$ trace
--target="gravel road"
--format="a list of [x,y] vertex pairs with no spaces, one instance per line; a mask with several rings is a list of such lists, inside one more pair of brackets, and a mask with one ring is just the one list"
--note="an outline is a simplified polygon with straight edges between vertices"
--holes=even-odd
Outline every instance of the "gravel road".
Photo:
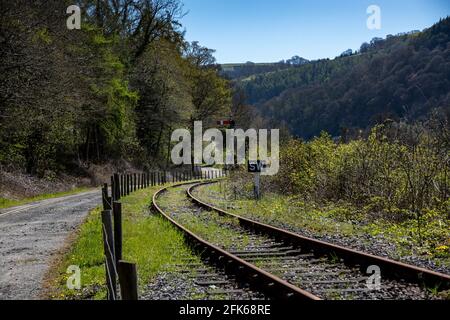
[[99,190],[88,192],[60,198],[49,199],[24,206],[0,210],[0,300],[35,300],[40,298],[44,275],[50,266],[52,259],[64,245],[65,240],[70,233],[77,229],[89,211],[101,203],[101,195]]

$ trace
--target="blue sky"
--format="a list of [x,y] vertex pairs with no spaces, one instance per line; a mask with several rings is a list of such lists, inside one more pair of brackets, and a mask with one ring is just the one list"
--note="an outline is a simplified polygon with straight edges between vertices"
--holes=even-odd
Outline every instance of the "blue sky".
[[[217,50],[215,55],[219,63],[242,62],[250,61],[257,62],[273,62],[299,55],[308,59],[333,58],[347,49],[358,49],[362,43],[376,37],[384,37],[388,34],[393,34],[413,30],[421,30],[432,25],[441,18],[450,15],[450,0],[283,0],[183,0],[185,9],[188,13],[182,20],[188,41],[198,40],[202,45]],[[373,3],[381,8],[382,30],[369,30],[366,25],[368,15],[365,10]]]

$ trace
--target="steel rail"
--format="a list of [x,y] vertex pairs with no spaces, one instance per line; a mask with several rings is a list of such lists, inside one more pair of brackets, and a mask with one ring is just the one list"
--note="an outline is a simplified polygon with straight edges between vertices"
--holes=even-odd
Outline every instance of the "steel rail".
[[158,198],[169,189],[175,187],[192,184],[192,182],[177,184],[167,187],[161,189],[153,195],[152,204],[153,208],[166,219],[179,229],[187,239],[193,244],[195,249],[200,253],[202,257],[207,258],[213,263],[224,268],[225,272],[234,276],[241,281],[247,283],[254,288],[263,292],[268,296],[278,299],[311,300],[321,300],[320,298],[304,290],[297,287],[278,277],[247,262],[233,254],[230,253],[198,236],[188,229],[170,217],[170,215],[164,212],[157,203]]
[[217,212],[219,215],[232,217],[238,220],[242,226],[256,231],[261,232],[288,243],[310,250],[316,255],[327,255],[334,254],[344,260],[345,265],[355,266],[359,266],[362,272],[366,273],[368,266],[378,266],[382,271],[382,276],[386,278],[396,280],[403,279],[407,281],[424,285],[441,291],[450,289],[450,275],[448,275],[423,268],[414,266],[382,257],[362,252],[341,246],[310,238],[273,226],[249,219],[226,211],[209,204],[199,199],[193,195],[193,190],[201,186],[215,183],[218,181],[209,181],[192,185],[187,191],[188,197],[195,203],[203,208]]

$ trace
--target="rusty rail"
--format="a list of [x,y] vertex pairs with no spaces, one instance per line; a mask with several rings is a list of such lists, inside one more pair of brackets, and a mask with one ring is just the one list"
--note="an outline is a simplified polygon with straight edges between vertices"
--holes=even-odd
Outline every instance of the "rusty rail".
[[191,183],[182,183],[163,188],[154,194],[152,204],[154,208],[158,212],[175,226],[183,233],[187,240],[191,242],[196,251],[200,253],[202,257],[210,259],[208,260],[223,268],[227,274],[231,274],[241,281],[247,283],[254,288],[273,298],[283,299],[306,300],[320,300],[320,298],[308,292],[297,287],[278,277],[267,272],[220,248],[196,235],[173,219],[160,208],[157,203],[157,198],[169,188],[174,187],[191,184]]
[[239,220],[240,224],[244,227],[264,233],[273,237],[300,247],[313,251],[315,255],[335,255],[343,259],[345,264],[351,266],[359,266],[364,273],[368,267],[374,265],[379,266],[382,270],[383,276],[389,279],[403,279],[409,282],[416,283],[441,290],[450,290],[450,276],[445,274],[414,266],[366,253],[318,240],[305,237],[295,233],[233,214],[204,202],[193,195],[193,190],[200,186],[215,183],[213,180],[208,182],[198,183],[190,187],[187,191],[188,197],[198,205],[210,210],[214,211],[221,215],[235,218]]

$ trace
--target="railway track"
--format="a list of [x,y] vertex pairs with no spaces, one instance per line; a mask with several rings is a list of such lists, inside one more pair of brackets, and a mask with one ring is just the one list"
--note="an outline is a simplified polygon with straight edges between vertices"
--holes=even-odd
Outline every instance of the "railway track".
[[[154,195],[153,202],[154,208],[181,231],[194,249],[208,265],[213,265],[235,281],[240,282],[270,299],[327,300],[351,299],[362,300],[433,300],[440,298],[439,292],[450,289],[450,276],[367,254],[343,247],[303,237],[297,234],[229,213],[204,202],[194,196],[193,189],[206,183],[190,183],[162,189]],[[375,275],[367,273],[381,271],[379,287]]]

